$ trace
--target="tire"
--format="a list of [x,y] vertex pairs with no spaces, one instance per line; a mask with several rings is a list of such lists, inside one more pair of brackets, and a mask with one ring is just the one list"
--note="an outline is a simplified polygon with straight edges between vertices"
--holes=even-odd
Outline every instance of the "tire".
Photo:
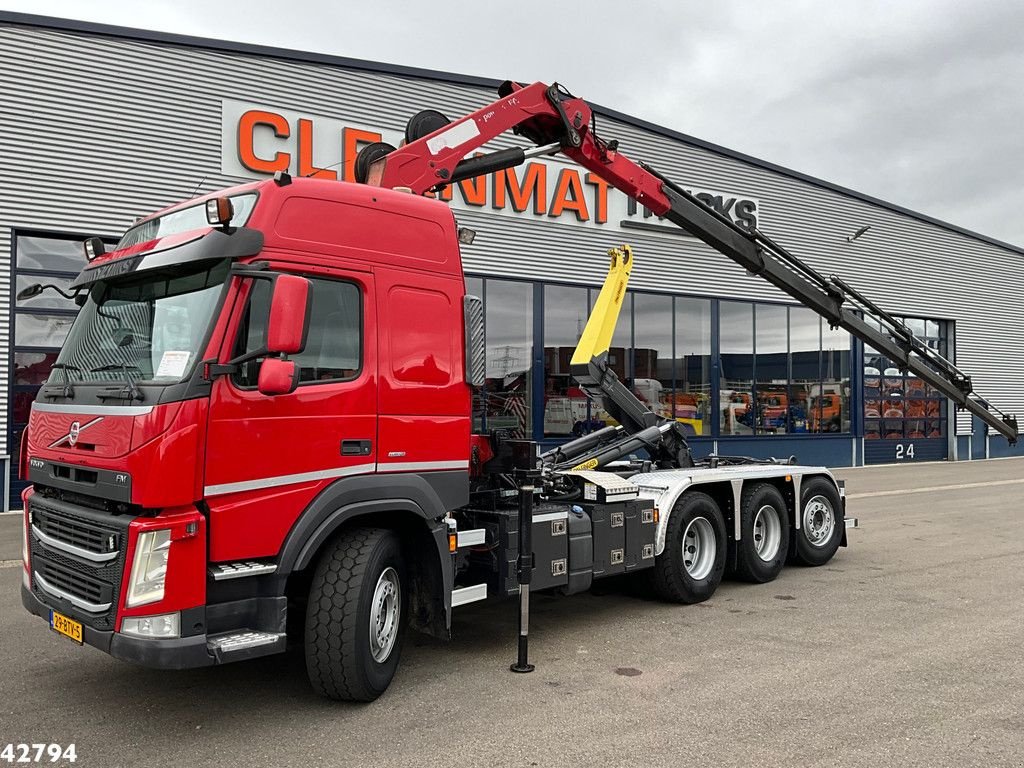
[[707,494],[696,491],[688,491],[676,503],[669,518],[664,551],[657,558],[651,573],[651,585],[656,594],[664,600],[686,604],[703,602],[711,597],[721,582],[725,567],[727,544],[724,517],[716,502]]
[[833,483],[821,477],[807,480],[801,488],[800,527],[796,533],[795,561],[806,566],[820,566],[830,561],[840,546],[844,531],[844,522],[842,516],[842,504],[838,492]]
[[790,538],[789,512],[783,496],[775,486],[767,483],[748,484],[742,492],[740,510],[740,539],[736,544],[736,576],[740,579],[754,583],[764,583],[772,581],[778,576],[786,562]]
[[399,540],[390,530],[371,528],[360,528],[343,532],[323,553],[312,579],[306,613],[304,640],[307,673],[312,687],[322,695],[336,700],[369,702],[377,698],[386,690],[396,671],[401,653],[408,599],[408,588]]

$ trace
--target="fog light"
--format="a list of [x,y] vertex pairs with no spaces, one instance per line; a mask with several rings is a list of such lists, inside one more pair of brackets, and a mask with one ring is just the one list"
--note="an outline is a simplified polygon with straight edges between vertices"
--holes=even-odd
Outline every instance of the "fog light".
[[139,536],[131,572],[129,589],[126,602],[127,607],[134,607],[158,601],[163,599],[171,538],[171,533],[169,529],[142,532]]
[[121,634],[147,638],[176,638],[180,636],[180,612],[142,617],[127,617],[122,620]]

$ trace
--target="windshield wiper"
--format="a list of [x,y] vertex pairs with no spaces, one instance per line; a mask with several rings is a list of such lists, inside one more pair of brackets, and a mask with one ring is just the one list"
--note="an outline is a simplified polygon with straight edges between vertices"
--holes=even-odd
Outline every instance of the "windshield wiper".
[[97,396],[101,398],[114,397],[121,399],[144,400],[144,395],[129,372],[129,368],[133,368],[141,372],[142,369],[135,365],[124,363],[114,363],[92,368],[88,371],[91,373],[110,371],[122,371],[127,388],[117,389],[115,394],[110,388],[99,392]]
[[48,396],[55,397],[59,396],[69,398],[74,397],[74,391],[68,371],[71,370],[82,372],[80,367],[69,363],[57,362],[50,367],[61,371],[64,379],[64,385],[60,394],[48,394],[43,396]]

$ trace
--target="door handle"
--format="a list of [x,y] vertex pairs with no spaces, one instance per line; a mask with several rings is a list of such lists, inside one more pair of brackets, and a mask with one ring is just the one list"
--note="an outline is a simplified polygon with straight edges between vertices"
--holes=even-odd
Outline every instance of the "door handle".
[[340,452],[342,456],[367,456],[371,454],[372,450],[372,440],[364,439],[365,440],[355,439],[346,439],[341,441]]

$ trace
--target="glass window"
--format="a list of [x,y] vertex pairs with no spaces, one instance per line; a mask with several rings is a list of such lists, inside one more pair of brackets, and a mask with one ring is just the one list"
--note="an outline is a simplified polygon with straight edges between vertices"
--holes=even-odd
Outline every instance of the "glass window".
[[675,383],[673,401],[674,417],[683,424],[691,427],[695,435],[711,435],[711,301],[678,297],[674,299],[675,322],[674,355]]
[[912,318],[904,318],[904,322],[915,335],[920,336],[925,336],[926,332],[926,323],[924,319]]
[[829,329],[817,314],[807,308],[722,301],[720,305],[720,337],[722,376],[720,385],[722,418],[721,434],[752,434],[767,435],[849,431],[849,371],[850,335],[845,331]]
[[141,276],[94,285],[57,361],[69,367],[73,379],[96,382],[123,378],[125,366],[133,377],[165,383],[182,380],[196,361],[201,342],[208,330],[228,271],[228,261],[220,261],[211,266],[209,262],[147,273]]
[[864,347],[863,389],[865,439],[880,439],[882,435],[882,429],[881,418],[883,410],[882,385],[882,372],[887,366],[887,360],[879,353],[869,346]]
[[18,312],[15,318],[15,342],[17,346],[47,347],[54,348],[60,347],[67,338],[75,319],[72,315],[30,314]]
[[82,240],[72,239],[60,239],[53,237],[23,235],[16,238],[17,263],[18,269],[26,269],[78,273],[86,266]]
[[[664,418],[675,418],[675,367],[673,341],[673,312],[672,297],[668,296],[637,293],[634,298],[633,392],[654,412]],[[696,414],[687,413],[687,417],[696,418]]]
[[[306,345],[303,352],[290,356],[299,369],[299,383],[304,383],[348,380],[357,376],[361,365],[362,316],[360,290],[354,283],[310,277],[311,291],[311,310]],[[265,347],[267,321],[273,285],[267,280],[254,280],[246,313],[239,330],[234,355],[239,356]],[[243,364],[233,379],[240,387],[253,387],[257,385],[260,360],[256,359]]]
[[511,281],[485,280],[485,313],[487,352],[485,395],[486,428],[490,430],[501,429],[509,430],[514,437],[527,438],[532,437],[532,426],[530,418],[532,357],[533,351],[533,284]]
[[749,303],[722,301],[720,305],[720,341],[721,377],[720,381],[721,433],[725,435],[753,434],[753,375],[754,352],[753,321],[754,305]]
[[544,432],[545,437],[562,437],[582,434],[604,426],[604,421],[594,425],[589,400],[571,376],[570,361],[588,319],[588,292],[587,288],[547,285],[544,289],[544,375],[545,379]]
[[[38,295],[16,301],[17,308],[42,309],[63,309],[75,312],[79,309],[72,299],[65,298],[51,289],[47,289]],[[16,293],[34,284],[53,284],[68,293],[72,278],[66,278],[19,274],[16,279]]]
[[14,382],[16,386],[39,386],[45,383],[50,373],[52,365],[56,361],[58,353],[54,352],[16,352],[14,356]]
[[812,401],[812,411],[815,421],[813,432],[849,432],[851,423],[849,403],[850,387],[850,361],[851,339],[849,332],[841,329],[832,329],[827,322],[821,322],[822,349],[821,362],[821,389],[814,395],[817,399]]
[[832,414],[831,398],[823,395],[820,381],[821,355],[821,319],[814,311],[801,307],[791,307],[789,316],[790,374],[789,410],[790,414],[790,431],[795,433],[832,431],[823,421],[827,412],[830,419]]
[[[192,230],[209,228],[205,202],[149,219],[127,230],[116,247],[120,249],[146,242],[172,234],[187,232]],[[257,198],[255,193],[234,196],[230,198],[234,209],[230,224],[233,227],[244,226],[254,208]]]
[[[943,438],[946,433],[945,399],[918,377],[900,370],[897,364],[869,347],[864,348],[864,381],[865,439],[908,439]],[[900,318],[923,342],[945,356],[946,339],[945,322],[915,318]]]
[[789,431],[788,352],[788,308],[784,306],[755,304],[755,319],[756,335],[755,344],[756,358],[755,363],[756,385],[754,414],[757,434],[784,434]]

